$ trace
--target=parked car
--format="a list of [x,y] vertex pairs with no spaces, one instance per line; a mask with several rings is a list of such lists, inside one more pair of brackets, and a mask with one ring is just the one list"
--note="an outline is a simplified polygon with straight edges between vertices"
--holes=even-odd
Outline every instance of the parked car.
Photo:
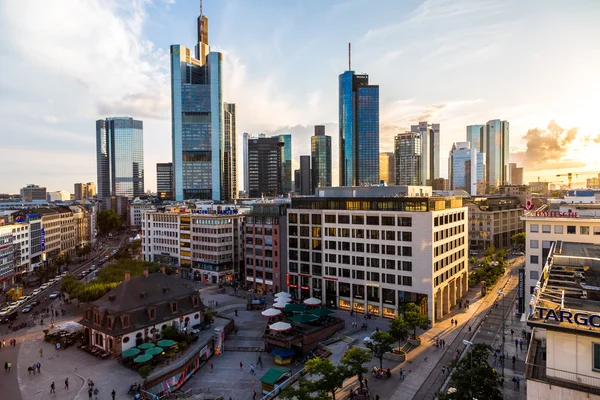
[[32,310],[32,306],[30,305],[26,306],[20,311],[23,313],[28,313]]
[[15,310],[7,314],[6,314],[0,318],[0,323],[4,324],[14,320],[18,317],[18,311]]
[[58,297],[59,293],[60,292],[55,292],[51,293],[48,297],[50,299],[56,299]]
[[32,296],[36,296],[41,293],[42,290],[38,288],[39,289],[35,289],[32,293]]
[[36,306],[40,304],[40,300],[38,299],[36,299],[32,301],[31,305],[32,307]]
[[523,256],[526,254],[523,252],[515,252],[514,254],[517,256]]
[[89,269],[91,271],[97,270],[96,269],[96,265],[92,265]]

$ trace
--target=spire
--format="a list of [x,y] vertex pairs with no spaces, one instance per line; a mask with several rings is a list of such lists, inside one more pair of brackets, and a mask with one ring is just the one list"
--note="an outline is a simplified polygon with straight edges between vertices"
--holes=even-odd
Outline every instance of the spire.
[[203,4],[202,0],[200,0],[200,17],[204,16],[203,15],[202,6],[202,2]]
[[351,71],[351,43],[348,43],[348,59],[349,69],[347,70]]

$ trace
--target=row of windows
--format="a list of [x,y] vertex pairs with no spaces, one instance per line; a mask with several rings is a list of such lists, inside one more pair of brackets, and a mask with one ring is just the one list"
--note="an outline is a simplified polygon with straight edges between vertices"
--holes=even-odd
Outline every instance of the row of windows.
[[262,278],[266,280],[272,280],[273,278],[273,274],[274,273],[265,271],[263,276],[262,271],[256,271],[256,276],[254,271],[255,270],[247,268],[249,269],[246,269],[246,276],[250,277],[254,277],[255,276],[259,278]]
[[266,228],[258,227],[247,226],[245,232],[246,230],[246,233],[250,234],[254,233],[256,235],[260,235],[271,236],[273,232],[273,228],[264,227]]
[[465,244],[465,240],[464,236],[459,238],[455,239],[444,244],[437,246],[435,246],[434,254],[436,257],[454,249],[455,248]]
[[[390,231],[368,230],[359,229],[339,228],[325,228],[325,236],[330,237],[339,237],[365,239],[363,238],[374,240],[405,241],[412,242],[412,231]],[[320,228],[313,228],[313,237],[320,237]],[[309,235],[303,235],[303,231],[301,226],[300,235],[305,237]],[[319,229],[318,236],[315,236],[315,229]]]
[[442,240],[454,235],[460,234],[464,232],[464,225],[460,225],[454,227],[448,228],[438,231],[434,233],[434,237],[435,241]]
[[464,269],[465,267],[465,262],[463,261],[452,268],[437,276],[436,276],[434,280],[435,286],[437,286],[448,280],[453,276]]
[[[590,226],[579,226],[579,235],[590,235]],[[561,234],[565,233],[563,225],[554,225],[554,234]],[[566,234],[577,234],[577,226],[573,226],[567,225]],[[543,224],[542,227],[542,233],[552,233],[552,225],[547,225]],[[539,224],[530,224],[530,232],[535,233],[539,232]],[[600,235],[600,227],[593,226],[593,235]]]
[[[223,243],[232,242],[233,240],[232,236],[222,237],[221,237],[199,236],[192,236],[192,240],[197,242],[218,243]],[[183,236],[186,234],[182,234],[182,238],[186,238]]]
[[218,229],[212,228],[203,228],[205,227],[200,228],[196,227],[192,227],[192,232],[196,233],[211,234],[231,234],[232,232],[232,228],[222,228]]
[[[412,286],[412,276],[405,276],[376,272],[344,269],[340,268],[338,276],[342,278],[349,278],[371,282],[394,284],[406,286]],[[301,276],[300,279],[308,284],[308,278]],[[292,282],[299,278],[296,276],[290,276]],[[334,271],[329,271],[326,275],[337,276],[333,273],[329,273]]]
[[[396,265],[398,271],[412,271],[413,266],[411,261],[399,261],[386,259],[368,258],[366,260],[368,267],[375,268],[380,268],[391,270],[396,270]],[[309,264],[290,262],[289,265],[289,272],[296,273],[318,275],[322,275],[323,268],[318,265],[312,265],[312,269]],[[325,271],[326,275],[350,277],[350,269],[346,268],[326,266]],[[364,266],[365,259],[361,257],[352,257],[352,266]]]
[[436,272],[439,270],[443,269],[447,266],[451,264],[461,258],[465,256],[465,251],[466,250],[462,249],[453,253],[434,263],[434,271]]
[[[365,225],[363,224],[372,225],[397,226],[412,227],[412,217],[379,216],[377,215],[345,215],[325,214],[325,223],[330,224],[346,224]],[[299,220],[300,224],[308,225],[311,221],[313,225],[321,225],[322,221],[321,214],[304,214],[288,213],[288,220],[290,224],[297,224]]]
[[435,217],[434,220],[434,226],[439,226],[464,220],[465,218],[465,212],[461,212],[459,213],[455,213],[442,216]]

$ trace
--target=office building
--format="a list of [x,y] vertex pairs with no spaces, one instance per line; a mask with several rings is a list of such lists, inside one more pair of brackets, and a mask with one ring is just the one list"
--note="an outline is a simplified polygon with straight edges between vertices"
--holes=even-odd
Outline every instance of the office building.
[[311,175],[312,177],[311,168],[311,156],[300,156],[300,195],[309,195],[313,194],[311,191],[312,187],[311,182]]
[[74,186],[74,200],[79,201],[87,198],[87,187],[85,183],[75,183]]
[[449,189],[449,180],[444,178],[437,178],[432,181],[432,190],[439,191],[448,191]]
[[297,194],[301,193],[300,192],[300,185],[301,179],[300,170],[298,169],[296,170],[294,170],[294,192]]
[[467,142],[469,142],[471,148],[478,150],[479,152],[483,152],[484,147],[485,149],[484,125],[471,125],[466,127],[466,132]]
[[522,167],[518,167],[516,163],[509,163],[510,179],[510,185],[523,185],[524,183],[524,168]]
[[95,183],[93,182],[89,182],[85,184],[86,186],[86,195],[88,199],[90,199],[96,196],[97,192]]
[[416,186],[421,184],[422,180],[422,170],[421,166],[422,158],[422,136],[418,133],[407,132],[397,135],[394,140],[396,177],[395,185],[403,185]]
[[243,191],[247,194],[249,190],[249,177],[248,164],[247,166],[248,160],[248,140],[251,135],[247,132],[243,132],[243,158],[244,172],[243,177],[244,175],[243,184]]
[[125,196],[131,199],[145,195],[144,184],[143,137],[143,122],[129,117],[115,117],[96,121],[97,169],[98,197],[103,198],[111,196]]
[[380,155],[380,181],[388,185],[396,185],[396,175],[395,156],[394,152],[381,152]]
[[506,196],[512,196],[517,197],[522,205],[526,204],[528,197],[528,187],[525,185],[501,185],[499,188],[499,194]]
[[171,73],[172,143],[172,150],[174,198],[178,201],[189,199],[202,199],[225,200],[234,189],[233,177],[236,167],[235,144],[235,105],[223,103],[222,78],[223,53],[211,51],[208,42],[208,17],[200,15],[197,22],[197,42],[194,56],[189,48],[182,45],[170,45]]
[[591,189],[600,189],[600,174],[598,174],[598,177],[597,177],[586,179],[586,188]]
[[530,342],[525,361],[525,377],[527,381],[527,399],[534,400],[557,399],[600,399],[599,375],[600,367],[600,314],[598,308],[600,293],[597,285],[600,268],[597,255],[600,254],[600,245],[591,243],[562,240],[550,234],[552,242],[547,253],[547,258],[540,260],[539,280],[535,282],[535,286],[531,301],[523,305],[528,327],[532,332],[528,335]]
[[47,192],[48,202],[59,202],[70,201],[70,193],[66,191],[55,191],[53,192]]
[[339,75],[339,166],[340,186],[354,186],[379,184],[379,85],[369,85],[369,78],[367,74],[356,75],[354,71],[349,70]]
[[331,137],[325,135],[325,125],[317,125],[314,129],[315,134],[311,138],[311,151],[312,173],[312,188],[311,193],[314,193],[317,188],[330,187],[332,186],[332,160]]
[[100,211],[109,210],[109,209],[113,210],[120,215],[122,224],[128,221],[129,205],[129,199],[124,196],[111,196],[106,198],[101,199]]
[[12,231],[13,227],[12,225],[6,225],[4,226],[0,226],[0,288],[4,291],[9,289],[14,282],[15,254],[17,250],[17,246],[15,245]]
[[25,187],[21,188],[20,192],[22,200],[26,202],[37,201],[47,201],[47,192],[45,187],[41,187],[33,184],[30,184]]
[[419,125],[411,125],[411,132],[420,134],[421,138],[421,181],[418,185],[431,185],[432,180],[439,178],[440,172],[440,124],[428,124],[428,122],[419,122]]
[[132,202],[129,206],[129,223],[131,228],[140,228],[142,221],[142,215],[144,211],[149,211],[156,210],[156,205],[148,201],[139,200]]
[[230,283],[240,279],[244,261],[243,240],[243,217],[233,205],[197,205],[195,209],[171,206],[153,211],[143,211],[142,216],[142,252],[144,260],[166,264],[177,267],[180,278],[218,284]]
[[294,197],[288,213],[288,271],[286,283],[294,299],[319,298],[327,306],[389,318],[393,318],[402,304],[410,302],[418,304],[434,325],[453,308],[468,291],[467,238],[467,210],[460,197],[431,196],[431,187],[380,186],[376,187],[354,187],[326,188],[319,190],[317,197]]
[[471,144],[471,148],[478,150],[481,153],[485,153],[485,166],[486,170],[485,177],[485,183],[488,189],[497,188],[501,185],[510,184],[509,155],[510,148],[509,135],[509,123],[498,119],[489,121],[484,125],[475,125],[467,126],[467,141]]
[[531,193],[540,194],[545,194],[549,193],[549,182],[545,181],[538,181],[536,182],[529,182],[529,189]]
[[253,137],[248,138],[248,151],[247,166],[249,178],[249,190],[248,194],[250,198],[271,197],[283,195],[281,174],[282,170],[281,165],[281,159],[282,153],[281,149],[284,145],[277,136],[267,138],[263,134],[257,138]]
[[164,200],[173,200],[173,163],[157,163],[157,194],[159,199]]
[[469,215],[469,247],[474,250],[486,249],[493,246],[498,249],[507,247],[512,245],[512,236],[523,231],[524,225],[521,219],[523,212],[522,205],[517,197],[499,196],[474,196],[466,202]]
[[273,294],[285,289],[285,274],[287,270],[287,204],[260,203],[252,205],[249,212],[245,214],[245,230],[244,235],[245,257],[245,273],[246,289],[265,294]]
[[485,194],[485,168],[484,161],[485,155],[479,152],[475,149],[471,149],[469,142],[458,142],[454,143],[449,155],[449,174],[450,180],[449,189],[454,190],[461,189],[472,195]]
[[284,145],[281,148],[282,155],[281,156],[281,170],[282,188],[282,192],[285,196],[292,191],[292,138],[290,134],[282,134],[278,136],[280,141]]

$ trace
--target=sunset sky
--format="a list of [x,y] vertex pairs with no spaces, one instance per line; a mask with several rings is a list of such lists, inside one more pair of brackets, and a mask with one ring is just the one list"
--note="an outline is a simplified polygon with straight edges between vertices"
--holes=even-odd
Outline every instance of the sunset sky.
[[[380,85],[381,151],[392,151],[393,136],[422,120],[441,123],[442,176],[447,176],[447,156],[453,142],[465,140],[465,126],[499,118],[511,123],[511,159],[526,166],[526,181],[541,179],[555,182],[557,172],[600,171],[600,50],[600,1],[433,0],[429,1],[204,0],[204,13],[209,17],[209,40],[212,50],[224,52],[224,100],[237,104],[238,138],[246,131],[254,134],[292,132],[295,164],[301,154],[309,154],[314,124],[325,124],[333,140],[333,182],[337,184],[338,106],[338,75],[347,68],[347,44],[352,41],[352,69],[369,74],[371,83]],[[0,169],[2,173],[0,192],[16,192],[27,183],[43,184],[50,190],[73,190],[73,182],[96,181],[95,120],[109,116],[131,116],[144,121],[146,189],[156,190],[155,163],[171,161],[170,89],[168,48],[171,43],[194,47],[197,0],[55,0],[51,1],[5,0],[0,3],[0,115],[2,119]]]

